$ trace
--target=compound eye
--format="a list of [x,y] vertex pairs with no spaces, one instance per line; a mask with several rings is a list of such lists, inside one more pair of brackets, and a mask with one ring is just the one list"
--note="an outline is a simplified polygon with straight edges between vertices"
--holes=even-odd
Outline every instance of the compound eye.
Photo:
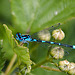
[[16,36],[16,40],[19,40],[19,38],[21,34],[19,33],[17,33]]
[[18,37],[18,34],[15,35]]
[[21,33],[17,33],[20,35],[21,35]]
[[16,35],[20,36],[22,34],[18,32]]
[[19,40],[19,37],[16,37],[16,40]]

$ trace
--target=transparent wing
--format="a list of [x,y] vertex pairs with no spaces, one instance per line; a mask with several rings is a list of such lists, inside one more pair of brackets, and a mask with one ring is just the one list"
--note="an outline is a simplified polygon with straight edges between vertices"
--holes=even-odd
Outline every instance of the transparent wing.
[[[41,58],[42,60],[42,57],[45,58],[49,49],[49,46],[50,48],[51,44],[44,43],[34,42],[29,42],[30,54],[32,59],[36,60],[36,59],[40,61]],[[50,35],[52,31],[61,27],[61,24],[59,23],[57,24],[56,24],[52,26],[41,31],[33,34],[32,36],[31,34],[31,38],[39,40],[38,34],[43,31],[47,31],[45,30],[49,31]],[[48,37],[47,33],[44,33],[47,35],[45,37]],[[53,39],[52,39],[48,41],[53,41]],[[42,35],[43,34],[39,35],[42,36]],[[39,59],[38,57],[39,55]],[[47,39],[48,39],[49,38],[47,38]]]
[[[30,42],[30,49],[31,49],[30,53],[33,59],[38,59],[39,60],[39,59],[43,59],[41,57],[45,58],[49,49],[49,46],[56,47],[57,45],[51,45],[51,44],[47,44],[47,43],[38,43],[38,42],[34,42],[32,43],[32,42]],[[64,26],[64,27],[62,27],[62,25],[58,23],[58,24],[56,24],[48,28],[47,28],[41,31],[39,31],[42,32],[42,31],[48,30],[49,32],[52,32],[54,30],[59,28],[61,28],[61,27],[65,29],[66,27]],[[75,50],[72,49],[73,48],[63,47],[63,46],[60,46],[61,47],[64,48],[64,51],[65,51],[65,59],[67,57],[74,52]],[[73,45],[73,43],[69,42],[69,39],[68,42],[66,41],[68,39],[68,36],[66,35],[65,39],[61,41],[55,41],[59,43],[63,43],[63,44],[69,44],[69,45]],[[40,39],[38,37],[39,32],[36,33],[30,36],[34,39],[35,38],[35,39]],[[53,38],[50,40],[51,41],[55,42]],[[68,31],[70,28],[68,28]],[[70,39],[70,41],[73,39]],[[39,56],[39,59],[38,59],[38,56]],[[64,27],[65,27],[65,28]],[[66,31],[65,31],[66,32]],[[67,38],[66,37],[67,37]],[[69,42],[69,43],[68,42]],[[35,56],[35,57],[34,57]]]
[[[42,33],[40,33],[40,32],[44,32],[43,35],[44,35],[44,33],[46,34],[48,34],[46,33],[47,31],[50,33],[54,30],[60,27],[62,25],[60,23],[53,25],[52,26],[43,30],[41,30],[40,32],[35,33],[33,35],[31,35],[32,38],[38,39],[39,37],[38,34],[40,34],[40,36],[42,36]],[[45,32],[46,31],[46,32]]]

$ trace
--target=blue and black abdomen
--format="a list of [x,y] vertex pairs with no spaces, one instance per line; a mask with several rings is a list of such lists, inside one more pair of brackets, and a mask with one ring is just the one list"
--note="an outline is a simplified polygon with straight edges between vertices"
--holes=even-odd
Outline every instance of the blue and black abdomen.
[[17,33],[16,36],[17,36],[16,39],[24,43],[27,43],[28,41],[33,42],[39,42],[44,43],[55,44],[60,46],[69,47],[75,49],[75,45],[70,45],[59,43],[48,41],[41,40],[33,39],[32,39],[30,35],[22,35],[19,33]]

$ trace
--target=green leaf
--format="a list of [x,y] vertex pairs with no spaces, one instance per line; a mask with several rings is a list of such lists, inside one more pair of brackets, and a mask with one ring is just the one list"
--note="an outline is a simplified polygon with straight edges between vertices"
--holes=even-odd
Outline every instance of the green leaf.
[[69,1],[65,0],[64,1],[62,0],[11,0],[11,7],[13,18],[14,25],[17,29],[17,30],[21,32],[25,32],[30,29],[30,32],[33,33],[43,29],[49,27],[54,24],[61,22],[63,23],[65,21],[72,18],[73,17],[75,17],[75,13],[74,15],[75,11],[74,7],[75,3],[75,0],[67,0]]
[[3,40],[0,40],[0,74],[2,69],[3,69],[5,61],[4,57],[4,53],[2,51],[3,44]]
[[14,43],[13,45],[14,39],[13,40],[14,37],[11,30],[4,24],[5,25],[3,25],[6,31],[6,34],[8,38],[10,44],[13,49]]
[[[30,72],[31,68],[30,69],[31,65],[31,62],[29,54],[29,50],[25,47],[18,45],[18,43],[13,36],[12,32],[4,23],[3,27],[4,26],[6,32],[5,35],[7,35],[8,41],[13,51],[17,54],[18,58],[19,62],[18,60],[20,66],[21,63],[23,63],[27,65],[27,72]],[[6,41],[6,43],[7,43],[7,42]],[[6,46],[5,47],[6,49]]]
[[2,51],[5,52],[4,58],[5,57],[7,59],[11,60],[11,58],[12,58],[14,54],[13,50],[14,46],[14,39],[12,38],[14,38],[12,34],[12,32],[4,23],[3,28],[4,26],[4,32],[3,43],[3,47]]
[[[31,65],[32,63],[30,59],[29,52],[28,48],[18,45],[14,50],[18,57],[19,65],[22,63],[25,63],[27,66],[27,73],[29,73],[31,69]],[[25,67],[25,66],[24,65],[24,67]],[[22,67],[22,69],[23,69],[23,68]]]

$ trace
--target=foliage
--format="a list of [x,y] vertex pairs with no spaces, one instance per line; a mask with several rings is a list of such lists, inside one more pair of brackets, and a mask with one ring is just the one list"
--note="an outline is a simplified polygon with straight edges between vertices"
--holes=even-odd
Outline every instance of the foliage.
[[[49,49],[48,44],[44,44],[38,43],[40,44],[34,43],[29,43],[29,48],[25,47],[25,43],[24,45],[21,45],[22,43],[17,42],[15,38],[14,39],[16,32],[32,34],[39,31],[49,27],[55,24],[60,23],[62,24],[61,28],[64,30],[67,35],[65,39],[61,42],[63,43],[74,44],[75,38],[74,32],[75,22],[74,22],[75,20],[71,20],[75,18],[75,8],[74,10],[75,1],[73,0],[54,0],[21,0],[11,0],[9,4],[8,0],[5,2],[4,0],[4,5],[2,0],[0,6],[0,8],[2,4],[2,7],[0,14],[1,17],[0,18],[2,17],[2,19],[0,19],[0,40],[3,39],[3,47],[0,47],[0,73],[3,67],[5,60],[9,60],[10,62],[7,67],[5,73],[6,75],[12,73],[12,71],[16,69],[16,67],[19,67],[20,70],[19,73],[17,74],[21,74],[23,75],[25,73],[29,73],[29,74],[33,73],[37,75],[45,75],[52,74],[56,75],[53,73],[60,74],[64,74],[58,69],[56,67],[60,68],[59,67],[57,62],[61,61],[59,60],[55,60],[50,56],[49,58]],[[71,54],[63,59],[68,59],[68,60],[73,62],[75,61],[73,55],[74,57],[74,52],[71,52]],[[49,70],[49,72],[45,71],[44,71],[41,69],[39,69],[42,68],[48,70]],[[5,5],[8,7],[4,8],[3,6]],[[65,50],[70,48],[64,48]],[[45,63],[49,63],[47,65],[47,67]],[[51,64],[52,62],[54,65],[54,66]],[[55,69],[52,68],[54,67],[56,68]],[[24,71],[21,69],[25,69]],[[53,71],[58,71],[59,72],[56,72]],[[3,24],[6,23],[7,25]],[[38,69],[35,68],[39,67]],[[21,70],[23,71],[21,72],[20,72]],[[11,7],[11,11],[10,10]],[[12,16],[12,20],[11,18]],[[6,3],[8,4],[5,4]],[[6,9],[7,8],[9,9]],[[11,16],[10,14],[11,13]],[[8,25],[9,24],[11,25]],[[50,48],[51,50],[51,47]],[[40,71],[40,74],[39,73]]]
[[4,53],[2,52],[3,44],[3,40],[0,40],[0,73],[1,75],[1,71],[4,66],[5,60],[3,56],[4,56]]

